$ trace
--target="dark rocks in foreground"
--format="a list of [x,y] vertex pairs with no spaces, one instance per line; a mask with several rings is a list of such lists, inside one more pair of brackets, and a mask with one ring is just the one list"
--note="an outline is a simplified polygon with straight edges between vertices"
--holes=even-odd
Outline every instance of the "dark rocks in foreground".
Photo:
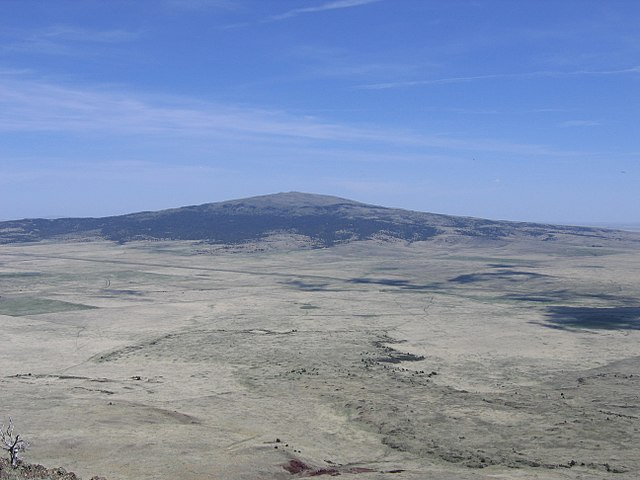
[[[16,468],[12,468],[9,461],[5,459],[0,459],[0,480],[82,480],[74,472],[68,472],[63,468],[59,467],[53,468],[47,468],[42,465],[37,464],[21,463]],[[104,477],[94,476],[90,480],[106,480]]]

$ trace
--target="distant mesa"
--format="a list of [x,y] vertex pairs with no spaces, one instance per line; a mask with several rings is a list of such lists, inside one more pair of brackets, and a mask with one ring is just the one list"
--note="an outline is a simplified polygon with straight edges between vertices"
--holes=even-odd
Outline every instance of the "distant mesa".
[[492,240],[516,237],[529,237],[546,241],[555,239],[559,235],[576,235],[593,239],[610,238],[611,231],[599,228],[571,227],[489,220],[466,217],[460,217],[382,207],[331,196],[293,192],[289,192],[201,205],[99,218],[28,219],[0,222],[0,244],[48,241],[76,241],[107,240],[122,243],[145,240],[185,240],[234,245],[263,241],[278,236],[296,237],[298,246],[317,248],[363,240],[398,241],[412,242],[427,241],[442,237],[485,239]]

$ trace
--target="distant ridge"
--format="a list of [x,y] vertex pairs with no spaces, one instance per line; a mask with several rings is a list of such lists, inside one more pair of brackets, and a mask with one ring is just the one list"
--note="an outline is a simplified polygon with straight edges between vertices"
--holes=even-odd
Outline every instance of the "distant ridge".
[[[292,235],[305,239],[310,247],[328,247],[337,244],[369,239],[400,240],[408,242],[425,241],[444,236],[490,239],[505,239],[513,237],[529,237],[541,240],[552,240],[561,234],[591,238],[611,238],[614,232],[603,228],[576,227],[488,220],[468,217],[459,217],[376,206],[332,196],[293,192],[288,192],[164,210],[98,218],[29,219],[0,222],[0,244],[32,242],[47,240],[66,241],[108,240],[121,243],[144,240],[182,240],[201,241],[216,244],[239,244],[264,240],[274,235]],[[616,235],[636,239],[640,237],[631,233],[616,232]]]

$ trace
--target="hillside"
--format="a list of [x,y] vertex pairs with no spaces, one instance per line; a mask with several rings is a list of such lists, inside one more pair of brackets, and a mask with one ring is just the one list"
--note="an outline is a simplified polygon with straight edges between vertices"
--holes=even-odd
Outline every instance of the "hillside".
[[638,239],[637,235],[598,228],[576,227],[488,220],[420,212],[376,206],[336,197],[292,192],[157,211],[98,218],[29,219],[0,222],[0,244],[31,242],[46,240],[82,240],[102,239],[123,243],[139,240],[181,240],[202,241],[215,244],[238,244],[265,239],[275,234],[295,235],[306,240],[308,247],[326,247],[341,243],[375,238],[396,239],[410,242],[430,240],[442,236],[469,237],[488,239],[501,239],[513,237],[531,237],[543,240],[552,240],[561,234],[589,239],[612,238]]

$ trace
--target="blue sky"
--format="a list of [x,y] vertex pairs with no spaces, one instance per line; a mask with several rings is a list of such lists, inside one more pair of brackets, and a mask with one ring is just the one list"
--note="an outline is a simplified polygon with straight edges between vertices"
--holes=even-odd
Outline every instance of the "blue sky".
[[566,223],[640,223],[640,2],[633,0],[126,0],[1,0],[0,5],[0,218],[98,216],[187,205],[293,190],[336,195],[371,203],[442,213],[504,219]]

